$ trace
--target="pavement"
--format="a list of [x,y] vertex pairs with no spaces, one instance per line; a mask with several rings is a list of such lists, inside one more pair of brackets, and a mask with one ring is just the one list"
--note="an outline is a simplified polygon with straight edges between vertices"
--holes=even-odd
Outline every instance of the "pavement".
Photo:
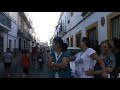
[[[46,56],[44,58],[45,62],[42,67],[40,67],[36,65],[36,68],[31,67],[29,73],[29,78],[49,78],[50,69],[48,68],[47,63],[48,60]],[[23,75],[22,70],[22,68],[20,64],[20,59],[21,55],[19,55],[15,58],[14,58],[12,66],[10,72],[11,72],[11,76],[8,78],[22,78],[22,73]],[[7,78],[7,76],[6,76],[4,71],[4,67],[3,63],[0,63],[0,78]]]

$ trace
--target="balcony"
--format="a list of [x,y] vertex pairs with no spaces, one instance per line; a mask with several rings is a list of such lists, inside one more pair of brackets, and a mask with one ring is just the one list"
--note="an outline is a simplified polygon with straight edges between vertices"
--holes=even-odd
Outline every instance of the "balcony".
[[0,29],[3,30],[7,30],[7,31],[11,30],[11,19],[5,14],[6,13],[0,12]]
[[31,34],[29,34],[29,37],[32,42],[33,38]]
[[26,23],[29,28],[33,28],[32,27],[31,21],[28,20],[28,15],[24,12],[19,12],[19,14]]
[[22,37],[23,37],[24,30],[22,26],[20,24],[18,27],[18,35]]
[[64,35],[66,34],[66,30],[62,29],[64,28],[61,24],[59,30],[59,35],[65,36]]
[[33,40],[33,38],[29,31],[24,29],[24,31],[23,35],[26,40],[31,41]]

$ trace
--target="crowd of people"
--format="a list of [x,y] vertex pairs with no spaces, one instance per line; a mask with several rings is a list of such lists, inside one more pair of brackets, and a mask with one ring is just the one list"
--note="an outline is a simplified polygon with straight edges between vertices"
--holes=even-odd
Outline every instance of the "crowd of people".
[[[117,39],[115,38],[111,40],[108,40],[102,41],[100,45],[96,45],[96,47],[93,47],[90,41],[87,37],[83,37],[80,41],[80,46],[81,52],[74,56],[70,56],[70,54],[67,50],[67,46],[68,47],[66,43],[63,43],[63,39],[62,41],[61,37],[55,37],[53,40],[53,47],[50,54],[49,59],[48,65],[51,70],[52,70],[51,77],[54,78],[73,78],[71,77],[78,78],[108,78],[108,76],[109,74],[111,78],[116,78],[118,77],[118,73],[120,73],[120,39]],[[71,75],[70,63],[70,60],[74,60],[75,58],[75,69],[74,76]],[[98,43],[97,41],[96,43]]]
[[[20,59],[21,66],[23,73],[23,78],[28,78],[29,76],[29,71],[30,67],[34,66],[32,67],[36,69],[38,57],[40,53],[41,54],[43,59],[44,53],[46,53],[46,51],[42,48],[38,48],[37,44],[36,46],[31,48],[30,50],[26,49],[24,49],[20,52],[22,53]],[[11,76],[10,71],[13,61],[13,56],[11,50],[10,52],[10,48],[7,48],[6,51],[3,56],[3,59],[5,72],[8,78],[9,77]]]
[[[53,40],[53,48],[52,46],[51,50],[44,50],[37,47],[37,46],[32,48],[30,51],[25,49],[23,51],[22,49],[21,63],[21,67],[23,71],[23,78],[28,78],[29,76],[29,70],[31,66],[35,67],[37,63],[38,55],[38,54],[42,54],[44,57],[44,53],[47,53],[46,57],[50,60],[48,62],[48,67],[51,69],[50,78],[108,78],[108,74],[110,78],[117,78],[119,73],[120,73],[120,39],[116,39],[116,38],[110,40],[106,40],[101,42],[99,46],[98,43],[97,45],[93,47],[90,41],[87,37],[83,37],[80,41],[79,48],[80,46],[81,51],[74,56],[70,56],[70,51],[69,53],[67,49],[68,45],[65,43],[64,43],[61,37],[55,37]],[[9,48],[7,48],[6,51],[3,56],[5,72],[6,72],[9,78],[10,75],[10,68],[12,64],[12,59],[13,57],[11,53]],[[70,61],[73,61],[71,60],[75,60],[75,71],[73,75],[71,74]],[[95,42],[97,43],[99,42]]]

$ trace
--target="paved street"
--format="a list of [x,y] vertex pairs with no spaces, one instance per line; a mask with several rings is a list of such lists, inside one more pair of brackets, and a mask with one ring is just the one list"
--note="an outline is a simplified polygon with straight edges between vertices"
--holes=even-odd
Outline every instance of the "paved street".
[[[36,69],[32,67],[31,67],[29,75],[30,78],[49,78],[49,73],[50,71],[47,65],[47,60],[45,56],[45,61],[44,65],[40,68],[41,67],[37,67]],[[22,69],[20,65],[20,57],[19,55],[12,65],[11,70],[11,77],[9,78],[22,78]],[[0,78],[6,78],[4,70],[4,68],[3,65],[4,67],[3,63],[0,63]]]

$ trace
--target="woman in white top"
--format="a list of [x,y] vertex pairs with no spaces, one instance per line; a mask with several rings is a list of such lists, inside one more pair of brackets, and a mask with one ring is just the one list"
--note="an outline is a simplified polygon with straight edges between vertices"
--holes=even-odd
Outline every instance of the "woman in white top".
[[73,58],[77,58],[75,60],[75,78],[94,78],[94,76],[90,76],[86,75],[86,71],[88,71],[90,69],[94,69],[94,66],[96,62],[97,61],[100,65],[102,69],[102,75],[103,77],[107,77],[107,72],[106,74],[105,66],[103,61],[92,48],[88,48],[90,47],[90,41],[87,37],[83,37],[83,38],[80,43],[80,47],[82,51],[83,52],[81,52],[74,56],[76,57]]

